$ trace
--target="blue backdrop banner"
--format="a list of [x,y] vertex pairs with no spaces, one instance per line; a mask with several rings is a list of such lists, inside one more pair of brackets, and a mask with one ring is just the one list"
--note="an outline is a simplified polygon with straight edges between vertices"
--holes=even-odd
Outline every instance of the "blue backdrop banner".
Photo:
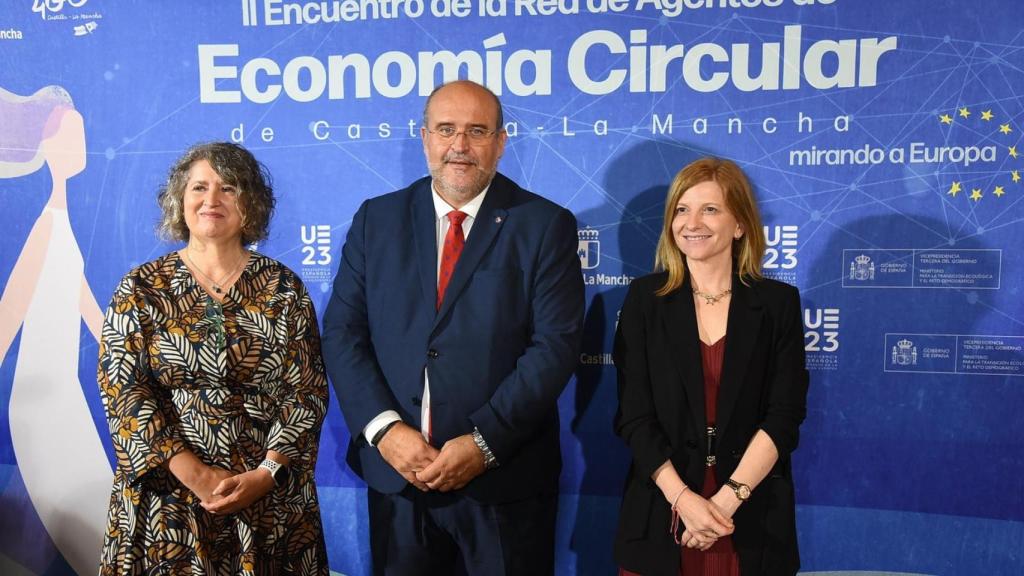
[[[173,160],[196,141],[235,140],[250,148],[274,175],[279,202],[270,237],[257,250],[287,264],[303,278],[322,314],[350,219],[362,200],[400,188],[427,173],[419,133],[425,96],[444,79],[469,78],[488,84],[503,100],[509,140],[500,171],[576,213],[587,306],[585,344],[575,376],[560,400],[563,455],[556,574],[614,575],[610,549],[629,454],[610,428],[616,402],[610,341],[629,281],[651,271],[667,185],[681,167],[703,155],[735,159],[754,182],[765,223],[765,273],[800,287],[811,385],[801,445],[794,455],[802,570],[1004,575],[1024,574],[1024,307],[1022,295],[1024,219],[1024,12],[1014,0],[266,0],[157,2],[98,0],[5,0],[0,20],[0,281],[0,567],[4,574],[96,574],[114,461],[95,377],[100,316],[121,276],[134,266],[176,248],[155,238],[156,194]],[[323,430],[317,477],[332,571],[348,575],[370,574],[364,485],[343,462],[348,433],[334,399]]]

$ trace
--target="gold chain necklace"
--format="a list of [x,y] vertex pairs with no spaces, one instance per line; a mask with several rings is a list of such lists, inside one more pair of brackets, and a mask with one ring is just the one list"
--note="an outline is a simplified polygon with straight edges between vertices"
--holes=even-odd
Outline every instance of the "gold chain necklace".
[[219,294],[223,293],[223,286],[225,282],[231,279],[234,275],[240,271],[248,255],[244,250],[241,258],[235,268],[219,282],[206,274],[195,264],[190,255],[190,246],[186,246],[186,258],[191,266],[197,272],[211,284],[211,287],[215,293]]
[[716,295],[700,291],[696,288],[692,289],[693,294],[703,299],[707,305],[713,305],[717,303],[732,292],[731,288],[724,291]]

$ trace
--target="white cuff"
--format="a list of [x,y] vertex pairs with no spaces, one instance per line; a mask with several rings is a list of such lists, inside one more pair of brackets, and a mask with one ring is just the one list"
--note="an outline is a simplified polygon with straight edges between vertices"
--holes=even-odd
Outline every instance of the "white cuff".
[[364,428],[363,435],[369,445],[373,446],[372,440],[377,433],[385,426],[396,421],[401,421],[400,415],[395,410],[388,410],[381,413],[371,420]]

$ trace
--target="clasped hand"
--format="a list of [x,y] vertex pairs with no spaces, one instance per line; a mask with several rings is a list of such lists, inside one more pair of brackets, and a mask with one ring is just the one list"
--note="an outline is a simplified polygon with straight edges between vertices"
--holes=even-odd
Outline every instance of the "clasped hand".
[[469,434],[450,439],[438,450],[426,442],[421,433],[403,422],[398,422],[386,433],[377,446],[383,458],[411,484],[421,491],[436,490],[442,492],[460,489],[485,470],[483,455]]
[[717,494],[710,500],[706,499],[690,490],[686,490],[680,497],[674,508],[685,528],[679,540],[682,545],[704,551],[709,549],[719,538],[733,533],[734,525],[731,517],[736,509],[729,510],[723,509]]
[[248,507],[274,489],[274,481],[269,471],[259,468],[237,474],[221,468],[209,467],[193,488],[193,492],[200,498],[201,506],[212,514],[230,514],[238,512]]

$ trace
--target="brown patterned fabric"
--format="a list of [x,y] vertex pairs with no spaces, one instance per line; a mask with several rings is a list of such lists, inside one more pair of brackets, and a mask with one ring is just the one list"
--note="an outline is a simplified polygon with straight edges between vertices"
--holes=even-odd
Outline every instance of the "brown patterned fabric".
[[[314,308],[300,279],[282,264],[254,252],[237,283],[228,290],[222,304],[208,297],[175,252],[129,271],[118,287],[106,315],[101,339],[98,379],[117,462],[100,569],[101,576],[128,574],[219,575],[329,574],[314,477],[320,430],[327,406],[328,393]],[[289,481],[237,514],[213,516],[200,507],[199,500],[162,465],[172,456],[186,447],[207,464],[241,472],[257,467],[270,448],[291,457]]]

